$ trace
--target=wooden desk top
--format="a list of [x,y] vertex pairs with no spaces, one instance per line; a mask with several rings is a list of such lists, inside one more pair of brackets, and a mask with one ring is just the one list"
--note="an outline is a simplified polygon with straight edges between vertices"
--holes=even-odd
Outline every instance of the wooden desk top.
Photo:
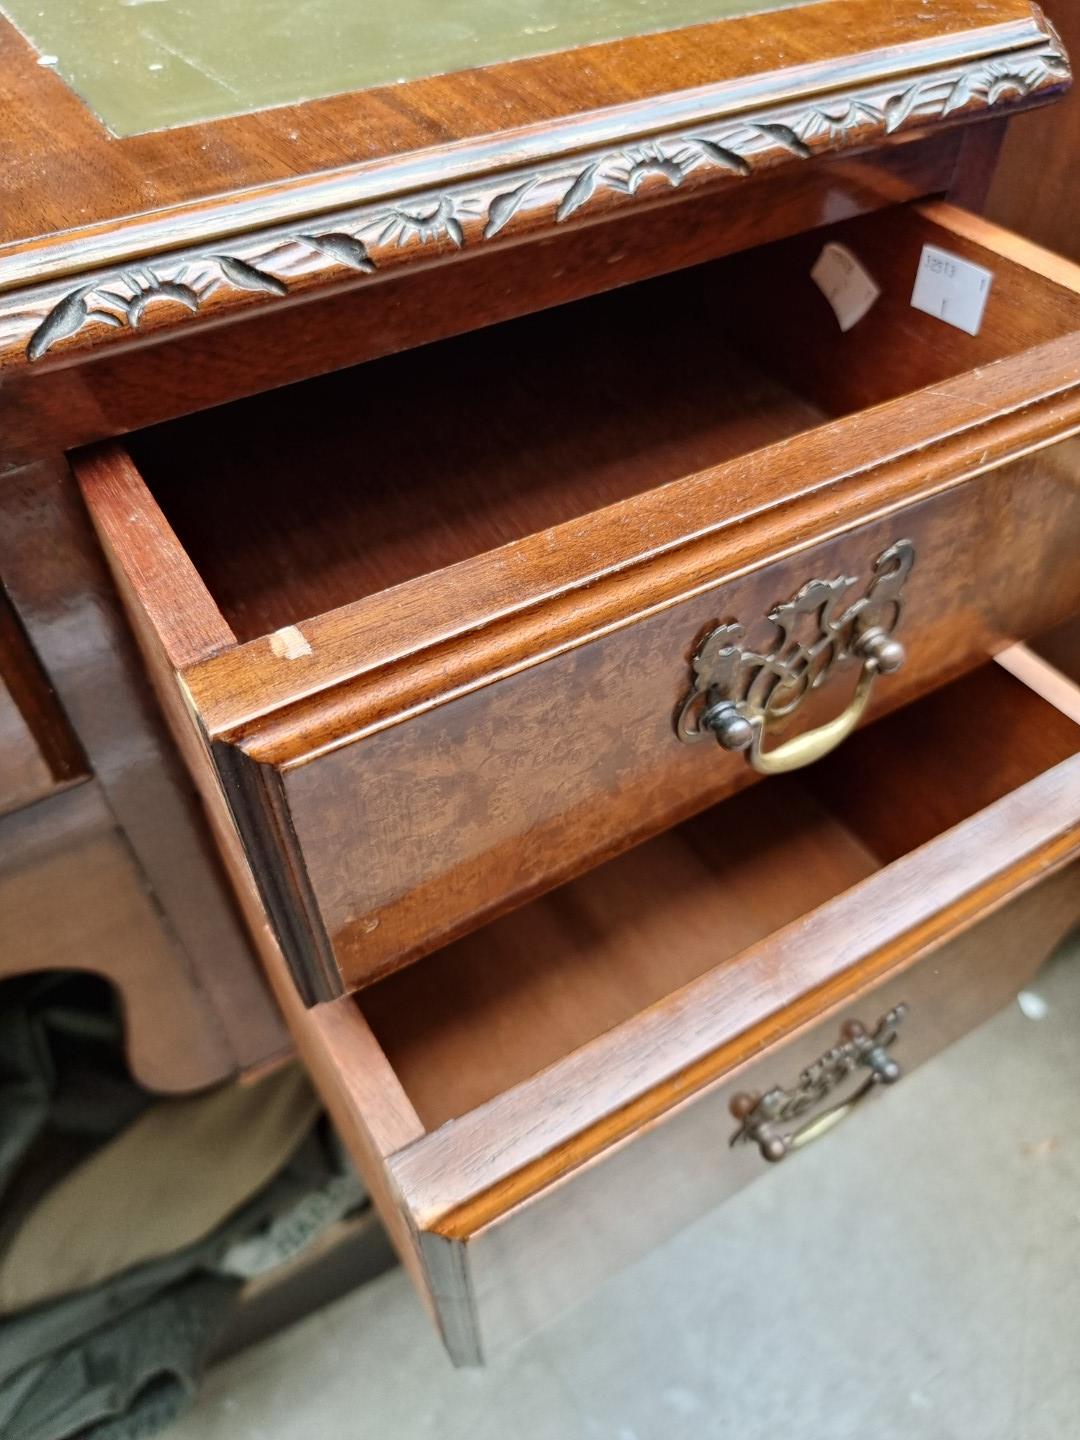
[[[0,61],[7,84],[0,102],[0,194],[0,374],[8,388],[4,425],[44,408],[13,393],[32,377],[242,317],[269,314],[284,301],[321,299],[520,242],[552,239],[599,220],[693,197],[798,170],[808,160],[883,146],[1050,99],[1069,83],[1069,67],[1059,41],[1031,0],[833,0],[783,5],[692,26],[619,39],[169,128],[114,135],[62,77],[68,74],[121,129],[222,108],[221,87],[156,111],[153,88],[129,83],[144,53],[131,34],[164,35],[163,7],[106,5],[92,23],[82,5],[68,15],[14,0],[57,62],[46,64],[14,25],[0,21]],[[596,0],[593,7],[542,0],[560,44],[628,29],[629,0]],[[302,45],[271,86],[259,57],[270,54],[266,36],[244,51],[253,69],[236,98],[242,107],[296,91],[307,51]],[[745,8],[752,0],[664,0],[649,12],[663,24]],[[482,59],[536,48],[541,40],[505,23],[486,33]],[[99,387],[93,417],[71,428],[75,440],[116,432],[130,421],[105,415]],[[202,26],[197,68],[210,69],[231,31]],[[385,45],[381,67],[327,69],[325,87],[377,78],[387,66]],[[117,23],[116,84],[100,70],[107,16]],[[436,65],[436,51],[416,49],[406,73]],[[485,0],[489,21],[505,9]],[[271,29],[273,4],[258,13]]]

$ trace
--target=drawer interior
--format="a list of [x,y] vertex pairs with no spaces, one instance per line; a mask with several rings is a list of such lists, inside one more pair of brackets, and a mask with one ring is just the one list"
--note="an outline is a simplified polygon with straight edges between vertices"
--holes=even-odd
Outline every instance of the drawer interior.
[[[129,445],[141,473],[238,641],[251,640],[796,435],[851,412],[893,400],[1080,329],[1080,296],[902,206],[755,251],[388,358],[141,433]],[[994,277],[981,330],[975,337],[910,307],[913,279],[926,240],[985,265]],[[883,293],[866,318],[844,335],[808,272],[828,239],[840,240],[860,256]]]
[[1070,679],[1080,686],[1080,614],[1029,642],[1032,649]]
[[768,780],[353,996],[425,1128],[432,1130],[528,1078],[707,972],[739,964],[739,953],[1080,751],[1080,724],[1000,666],[991,664],[857,733],[829,759],[797,776]]

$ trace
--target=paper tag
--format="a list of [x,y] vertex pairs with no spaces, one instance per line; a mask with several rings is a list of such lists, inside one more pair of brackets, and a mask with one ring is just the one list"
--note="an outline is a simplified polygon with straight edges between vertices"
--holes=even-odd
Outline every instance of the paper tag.
[[923,247],[911,300],[912,307],[937,318],[973,336],[979,333],[993,278],[991,271],[929,244]]
[[838,242],[830,242],[825,245],[810,273],[812,278],[832,307],[841,330],[846,333],[867,314],[881,294],[880,289],[852,251]]

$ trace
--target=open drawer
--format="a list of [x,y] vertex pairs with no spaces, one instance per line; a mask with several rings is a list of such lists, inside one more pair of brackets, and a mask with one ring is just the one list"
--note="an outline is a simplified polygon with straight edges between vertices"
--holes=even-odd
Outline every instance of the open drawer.
[[895,1080],[1009,1001],[1080,915],[1080,691],[1020,645],[990,664],[860,731],[834,758],[797,776],[766,781],[354,996],[306,1010],[288,986],[284,998],[300,1047],[456,1360],[469,1364],[549,1319],[614,1270],[781,1160],[797,1174],[796,1150],[858,1107],[864,1123],[887,1124]]
[[1032,648],[1053,666],[1075,682],[1080,685],[1080,614],[1071,618],[1051,631],[1037,637],[1032,642]]
[[[220,786],[298,988],[309,1003],[361,987],[743,787],[757,768],[784,768],[823,751],[864,716],[900,705],[1080,608],[1080,301],[1080,271],[960,212],[932,207],[888,211],[757,252],[426,348],[165,427],[74,458],[74,468],[203,794]],[[908,303],[925,242],[983,264],[994,276],[980,331],[971,336]],[[807,271],[830,237],[858,252],[883,292],[866,318],[843,335]],[[742,627],[736,671],[716,630],[732,622]]]

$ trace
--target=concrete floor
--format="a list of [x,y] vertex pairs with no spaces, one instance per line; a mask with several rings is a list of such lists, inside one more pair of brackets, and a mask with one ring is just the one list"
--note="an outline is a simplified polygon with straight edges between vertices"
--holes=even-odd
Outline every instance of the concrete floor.
[[796,1156],[613,1282],[573,1314],[484,1372],[454,1372],[445,1359],[400,1269],[213,1371],[196,1408],[169,1433],[172,1440],[653,1440],[1073,1440],[1080,1434],[1080,940],[1045,969],[1035,990],[1048,1007],[1040,1020],[1013,1006],[817,1145]]

